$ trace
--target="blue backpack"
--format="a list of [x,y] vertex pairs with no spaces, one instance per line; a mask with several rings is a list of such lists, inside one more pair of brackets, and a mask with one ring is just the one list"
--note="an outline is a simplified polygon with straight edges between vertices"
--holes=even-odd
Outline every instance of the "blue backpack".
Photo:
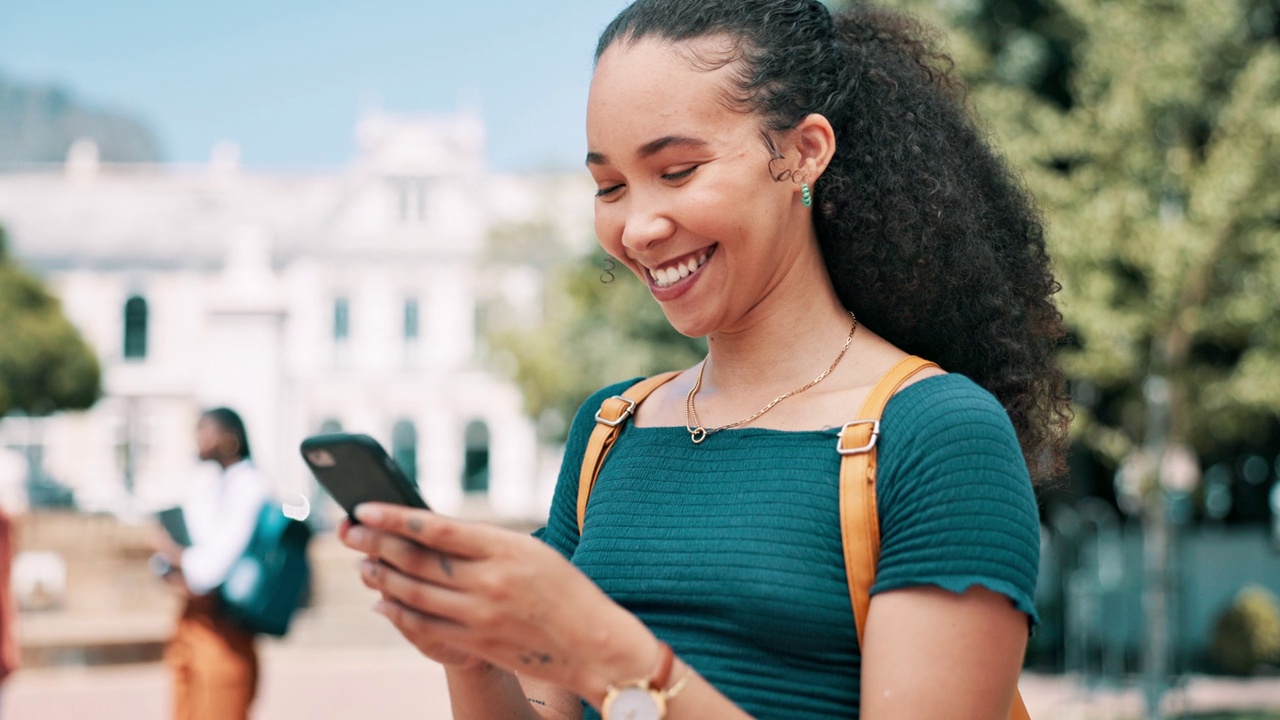
[[266,503],[260,511],[252,538],[244,553],[233,565],[218,591],[224,615],[244,630],[276,636],[285,636],[295,612],[300,605],[308,588],[310,576],[307,548],[312,532],[306,523],[286,517],[278,504]]

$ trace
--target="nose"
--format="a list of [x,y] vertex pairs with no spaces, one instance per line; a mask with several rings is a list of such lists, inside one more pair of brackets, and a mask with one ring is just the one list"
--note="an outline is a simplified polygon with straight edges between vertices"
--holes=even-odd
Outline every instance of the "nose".
[[674,234],[676,224],[664,207],[655,202],[656,198],[646,198],[634,192],[629,200],[629,206],[622,235],[622,243],[629,250],[641,252]]

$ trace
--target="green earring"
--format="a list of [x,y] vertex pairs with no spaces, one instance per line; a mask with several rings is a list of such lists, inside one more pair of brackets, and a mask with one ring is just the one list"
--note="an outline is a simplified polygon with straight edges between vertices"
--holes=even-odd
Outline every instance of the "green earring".
[[812,207],[812,196],[810,186],[806,183],[801,183],[801,198],[803,206],[807,208]]

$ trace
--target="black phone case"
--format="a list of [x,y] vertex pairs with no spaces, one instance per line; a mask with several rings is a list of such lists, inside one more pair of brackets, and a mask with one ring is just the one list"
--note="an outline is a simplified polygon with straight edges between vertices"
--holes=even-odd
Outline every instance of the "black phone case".
[[[353,512],[357,505],[366,502],[385,502],[423,509],[429,508],[414,485],[378,442],[367,435],[350,433],[333,433],[309,437],[302,442],[300,450],[304,460],[321,486],[343,507],[354,522]],[[325,451],[332,457],[333,465],[326,467],[315,464],[310,455],[316,451]]]

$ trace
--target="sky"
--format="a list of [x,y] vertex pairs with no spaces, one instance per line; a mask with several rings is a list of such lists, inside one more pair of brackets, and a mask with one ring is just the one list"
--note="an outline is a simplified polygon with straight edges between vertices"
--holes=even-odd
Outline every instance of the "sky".
[[627,0],[450,0],[367,0],[326,3],[309,0],[232,0],[177,2],[126,0],[0,0],[0,74],[18,83],[54,83],[68,90],[81,104],[135,115],[156,132],[166,161],[206,162],[212,146],[227,139],[239,144],[244,165],[285,167],[330,166],[345,163],[354,154],[354,126],[362,110],[380,108],[391,113],[450,112],[461,106],[479,106],[486,122],[490,167],[503,172],[580,167],[585,153],[584,116],[595,39]]

